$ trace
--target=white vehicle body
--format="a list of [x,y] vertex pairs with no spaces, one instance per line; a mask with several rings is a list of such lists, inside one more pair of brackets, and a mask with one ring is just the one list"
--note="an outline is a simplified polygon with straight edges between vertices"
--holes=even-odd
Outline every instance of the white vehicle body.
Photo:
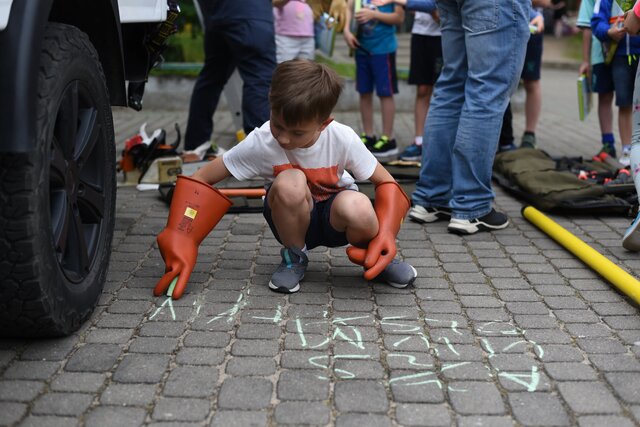
[[[122,23],[150,22],[158,22],[166,19],[167,8],[165,0],[118,0],[120,21]],[[12,4],[16,0],[0,0],[0,30],[3,30],[7,25]]]

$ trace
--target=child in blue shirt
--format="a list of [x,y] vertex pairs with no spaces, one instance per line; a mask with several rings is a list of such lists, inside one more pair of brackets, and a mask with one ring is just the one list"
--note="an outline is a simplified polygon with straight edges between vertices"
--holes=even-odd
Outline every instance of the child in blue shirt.
[[593,35],[609,48],[613,48],[617,42],[617,47],[611,64],[612,82],[616,100],[616,104],[619,108],[619,128],[622,145],[622,155],[619,159],[620,163],[626,166],[630,164],[630,148],[632,128],[632,109],[634,81],[638,64],[637,56],[640,52],[640,37],[628,35],[622,25],[623,12],[614,0],[598,0],[595,4],[591,24]]
[[[369,0],[348,0],[347,13],[347,23],[354,17],[357,24],[357,29],[355,33],[346,25],[343,33],[345,40],[350,48],[355,50],[356,70],[356,88],[360,95],[360,109],[363,127],[362,141],[376,157],[386,157],[398,154],[397,145],[393,136],[393,124],[395,113],[395,103],[393,95],[398,92],[395,59],[397,44],[395,33],[395,25],[401,24],[404,19],[404,11],[402,7],[394,4],[390,4],[378,7],[371,4]],[[374,87],[380,100],[382,120],[382,135],[379,139],[375,138],[373,130],[373,91]],[[361,1],[362,6],[358,12],[354,13],[354,1]]]

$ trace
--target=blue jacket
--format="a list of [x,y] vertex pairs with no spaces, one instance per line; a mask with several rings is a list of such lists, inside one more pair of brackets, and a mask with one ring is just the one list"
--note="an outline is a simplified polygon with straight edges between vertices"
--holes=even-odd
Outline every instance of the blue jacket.
[[[591,21],[591,27],[594,36],[603,42],[612,42],[607,33],[611,25],[609,21],[611,17],[612,3],[615,0],[598,0],[595,5],[594,12]],[[619,42],[616,54],[617,56],[631,54],[631,55],[640,54],[640,36],[628,36],[630,37],[625,37]],[[629,51],[627,51],[627,41],[630,41]]]

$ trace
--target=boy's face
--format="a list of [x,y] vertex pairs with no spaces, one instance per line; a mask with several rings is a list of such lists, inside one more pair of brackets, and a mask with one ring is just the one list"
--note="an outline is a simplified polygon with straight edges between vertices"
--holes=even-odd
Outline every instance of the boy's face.
[[320,134],[333,119],[332,116],[320,123],[315,120],[300,123],[292,126],[285,123],[277,112],[271,111],[270,122],[270,129],[273,136],[284,150],[290,150],[300,148],[307,148],[313,145],[317,140]]

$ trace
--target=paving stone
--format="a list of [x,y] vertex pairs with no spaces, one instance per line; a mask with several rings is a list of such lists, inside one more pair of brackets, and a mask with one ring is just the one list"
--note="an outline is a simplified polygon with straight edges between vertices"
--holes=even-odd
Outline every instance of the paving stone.
[[451,406],[458,414],[467,415],[481,414],[482,415],[499,415],[505,413],[505,407],[500,393],[494,384],[481,382],[464,382],[453,382],[449,383],[449,397]]
[[268,407],[270,402],[273,386],[269,381],[265,379],[240,377],[242,378],[228,378],[224,380],[218,398],[218,407],[222,409],[262,409]]
[[50,388],[53,390],[59,391],[95,393],[101,388],[104,383],[106,376],[105,374],[82,372],[61,372],[52,382]]
[[558,388],[562,396],[569,406],[574,412],[590,414],[618,413],[621,412],[621,408],[615,398],[607,388],[602,383],[596,382],[566,382],[558,384]]
[[391,420],[385,415],[354,414],[344,414],[338,416],[336,420],[336,427],[360,427],[364,426],[373,427],[391,427]]
[[628,427],[632,427],[635,425],[630,419],[620,416],[592,415],[590,416],[583,416],[578,419],[578,425],[581,427],[598,427],[605,426]]
[[235,356],[256,356],[273,357],[279,353],[279,342],[272,340],[251,340],[245,339],[241,340],[239,339],[233,343],[231,350],[231,354]]
[[124,384],[112,383],[106,387],[101,396],[100,401],[103,404],[108,405],[131,406],[146,406],[151,403],[155,395],[157,386],[150,384]]
[[182,397],[198,397],[205,398],[214,395],[218,378],[218,374],[217,370],[209,367],[195,366],[180,366],[173,369],[169,375],[163,391],[163,396]]
[[389,403],[384,386],[379,382],[371,381],[352,380],[348,381],[340,381],[335,384],[334,399],[337,410],[342,412],[386,413],[389,407]]
[[210,409],[210,403],[208,400],[187,398],[160,398],[155,405],[152,414],[152,418],[156,420],[177,421],[200,421],[205,419]]
[[398,403],[443,403],[445,399],[442,389],[443,385],[436,375],[434,371],[425,370],[420,372],[410,371],[391,371],[389,383],[394,401]]
[[518,354],[509,353],[505,354],[494,354],[489,359],[489,363],[498,371],[523,371],[528,372],[534,367],[538,367],[538,363],[534,357],[534,355],[530,353]]
[[458,427],[473,427],[480,426],[503,427],[513,427],[514,424],[512,418],[507,416],[460,416],[457,418],[458,422]]
[[13,379],[36,380],[47,380],[60,368],[60,362],[49,362],[43,361],[39,362],[33,361],[13,361],[11,364],[3,374],[2,379]]
[[218,365],[222,363],[226,354],[223,349],[214,348],[192,347],[183,347],[178,352],[175,359],[176,363],[186,365]]
[[129,352],[134,353],[147,353],[154,354],[173,353],[178,344],[177,338],[151,337],[136,337],[129,347]]
[[616,393],[626,402],[636,404],[640,404],[640,389],[638,386],[638,381],[640,381],[640,373],[634,372],[626,372],[624,373],[607,373],[605,377]]
[[209,427],[243,427],[247,426],[256,427],[266,427],[268,423],[266,412],[252,411],[237,411],[224,410],[216,412]]
[[619,372],[624,371],[629,373],[632,372],[636,372],[640,371],[640,363],[636,357],[623,354],[600,354],[596,355],[589,355],[590,361],[599,369],[606,372]]
[[307,425],[326,425],[329,421],[331,417],[330,410],[324,403],[318,402],[282,402],[275,407],[275,420],[279,425],[284,424]]
[[66,364],[65,370],[69,371],[84,372],[105,372],[111,370],[122,352],[121,347],[115,344],[87,344],[76,351]]
[[76,419],[71,417],[49,416],[39,416],[29,415],[20,423],[20,427],[67,427],[77,425]]
[[138,408],[115,407],[103,406],[99,406],[92,409],[86,416],[85,425],[86,427],[127,426],[138,426],[143,425],[146,414],[146,410]]
[[184,332],[184,325],[180,323],[174,322],[150,322],[143,324],[139,331],[139,335],[143,337],[177,337],[181,336]]
[[27,411],[27,404],[8,402],[0,402],[0,414],[3,414],[0,418],[0,422],[4,425],[10,425],[20,420],[24,415]]
[[36,360],[40,361],[44,360],[51,361],[59,361],[65,359],[71,352],[79,340],[79,336],[73,335],[63,338],[41,340],[30,342],[21,355],[21,360]]
[[449,380],[480,381],[491,379],[492,374],[488,366],[483,363],[477,362],[449,362],[451,363],[442,364],[441,369],[442,375]]
[[575,347],[570,345],[544,344],[540,346],[543,350],[543,354],[538,356],[546,363],[551,362],[583,362],[584,357],[581,351]]
[[602,338],[583,338],[575,340],[581,349],[588,353],[599,353],[603,354],[620,353],[627,353],[627,348],[621,343],[617,339]]
[[124,357],[117,368],[113,376],[113,380],[117,382],[128,383],[157,383],[162,379],[169,360],[169,355],[159,355],[153,354],[149,355],[135,354],[129,354]]
[[451,425],[451,419],[448,408],[445,404],[401,404],[396,406],[396,417],[399,424],[408,426],[442,427]]
[[550,377],[558,381],[592,381],[598,378],[597,372],[589,365],[584,363],[570,362],[560,362],[558,363],[545,363],[544,367]]
[[558,321],[553,317],[548,314],[544,315],[514,315],[514,319],[517,324],[521,327],[525,329],[547,329],[551,328],[558,327]]
[[320,379],[318,373],[314,371],[300,370],[293,370],[289,371],[283,371],[280,376],[277,386],[277,395],[280,400],[326,400],[329,396],[329,382],[325,379]]
[[510,393],[508,399],[515,418],[518,422],[526,426],[559,426],[570,425],[570,418],[563,406],[558,397],[549,393]]
[[266,376],[274,374],[276,371],[276,364],[274,359],[269,357],[233,357],[227,364],[226,370],[227,374],[235,376]]
[[38,398],[34,403],[31,413],[37,415],[49,415],[72,416],[76,417],[83,413],[89,406],[93,400],[92,396],[88,394],[72,393],[62,393],[50,392]]
[[596,323],[601,322],[599,318],[596,314],[589,310],[581,310],[567,309],[565,310],[554,310],[554,315],[560,320],[565,323]]
[[531,330],[525,330],[525,337],[529,340],[535,342],[539,344],[568,344],[572,342],[571,336],[565,332],[557,329],[551,329],[547,330],[543,329],[535,329]]
[[221,348],[226,347],[229,343],[231,338],[230,335],[224,332],[209,332],[191,331],[184,337],[184,345],[187,347],[214,347]]
[[38,381],[7,380],[6,380],[0,381],[0,401],[28,402],[32,400],[42,392],[45,386],[44,382]]

